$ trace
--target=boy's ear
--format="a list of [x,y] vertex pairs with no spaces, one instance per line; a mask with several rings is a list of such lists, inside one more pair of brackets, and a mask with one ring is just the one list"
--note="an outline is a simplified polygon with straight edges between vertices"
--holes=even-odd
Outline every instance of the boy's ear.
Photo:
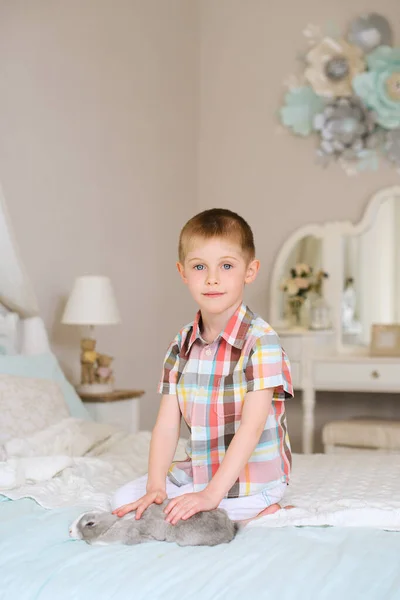
[[177,269],[184,283],[187,283],[187,279],[185,275],[185,273],[184,266],[179,262],[176,263]]
[[248,266],[246,271],[245,282],[246,284],[251,283],[256,279],[260,266],[260,261],[256,259],[254,259],[254,260],[250,262]]

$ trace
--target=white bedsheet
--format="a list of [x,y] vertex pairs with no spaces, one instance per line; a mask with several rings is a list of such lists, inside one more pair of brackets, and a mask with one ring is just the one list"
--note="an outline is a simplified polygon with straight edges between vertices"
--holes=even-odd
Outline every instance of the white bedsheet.
[[[146,472],[150,437],[149,431],[132,435],[121,432],[110,426],[69,418],[47,430],[23,440],[11,440],[1,449],[3,461],[0,465],[0,493],[12,499],[30,497],[46,508],[73,506],[88,508],[94,507],[109,510],[111,496],[118,487]],[[318,526],[329,525],[352,526],[364,526],[396,530],[400,530],[400,461],[398,456],[369,452],[359,454],[317,455],[294,455],[292,477],[283,505],[293,504],[296,508],[279,512],[253,521],[248,527]],[[19,468],[19,478],[14,485],[10,483],[10,471]],[[36,477],[30,477],[25,465],[33,464],[26,460],[34,461]],[[8,483],[1,483],[1,469],[8,469]],[[178,444],[177,458],[183,456],[184,440]],[[40,472],[41,461],[46,474]],[[21,470],[25,469],[25,476],[21,478]],[[41,457],[48,457],[42,462]]]
[[361,527],[366,526],[400,531],[400,457],[393,454],[384,454],[373,451],[364,451],[339,454],[294,455],[292,478],[283,505],[294,505],[296,509],[284,510],[252,522],[249,527],[259,526],[280,527],[289,525],[304,526],[319,526],[328,525]]

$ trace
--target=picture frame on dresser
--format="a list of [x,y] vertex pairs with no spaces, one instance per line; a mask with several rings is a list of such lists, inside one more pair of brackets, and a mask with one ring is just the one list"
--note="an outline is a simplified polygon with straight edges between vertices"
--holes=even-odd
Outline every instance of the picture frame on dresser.
[[395,357],[400,357],[400,324],[373,324],[371,333],[370,356]]
[[[378,191],[368,200],[362,219],[357,223],[335,221],[318,224],[307,224],[295,231],[286,240],[276,258],[271,275],[270,288],[269,321],[278,334],[291,363],[294,389],[302,392],[302,452],[313,453],[314,446],[316,391],[379,393],[400,393],[400,352],[398,352],[400,324],[400,239],[396,232],[400,222],[400,186],[391,186]],[[285,317],[282,283],[297,262],[310,264],[317,270],[321,268],[330,275],[324,282],[324,296],[329,304],[331,312],[331,326],[329,330],[313,331],[305,327],[289,327]],[[313,266],[309,253],[311,248],[319,248]],[[351,297],[345,285],[348,281],[355,282]],[[381,320],[394,324],[371,327]],[[317,239],[319,243],[307,244],[310,238]],[[384,251],[384,261],[379,253]]]

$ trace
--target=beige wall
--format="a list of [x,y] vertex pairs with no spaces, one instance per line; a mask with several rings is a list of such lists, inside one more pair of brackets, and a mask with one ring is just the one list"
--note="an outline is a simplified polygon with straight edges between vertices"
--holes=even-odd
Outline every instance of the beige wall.
[[78,332],[73,328],[59,325],[60,311],[76,275],[90,273],[107,273],[114,282],[123,321],[121,326],[99,331],[99,348],[114,354],[117,385],[146,389],[142,404],[142,427],[152,426],[159,401],[155,391],[166,346],[181,325],[192,317],[192,308],[178,281],[174,266],[179,227],[196,209],[196,121],[198,76],[196,66],[198,44],[196,3],[179,0],[69,0],[65,3],[51,0],[0,1],[0,176],[24,262],[33,281],[53,344],[68,374],[78,369]]
[[[295,57],[307,48],[302,31],[308,23],[324,26],[332,21],[343,29],[351,18],[368,11],[378,11],[389,17],[400,43],[400,4],[398,0],[355,0],[351,1],[286,0],[276,3],[261,0],[200,0],[201,43],[200,68],[201,99],[199,141],[199,209],[217,206],[228,207],[241,213],[251,224],[254,231],[258,256],[263,265],[258,280],[247,290],[247,301],[255,310],[268,319],[269,277],[274,259],[287,236],[301,225],[328,220],[359,220],[370,195],[382,187],[399,182],[399,175],[388,168],[350,178],[337,165],[324,170],[314,164],[314,141],[278,133],[277,111],[284,94],[283,82],[289,74],[299,72],[300,66]],[[335,395],[318,395],[317,422],[318,428],[324,420],[370,410],[371,398],[365,399],[352,395],[345,404]],[[300,394],[289,408],[289,426],[297,450],[300,434]],[[385,412],[400,415],[400,406],[386,396],[378,400]]]
[[[398,28],[400,9],[399,0],[361,0],[345,1],[288,0],[278,3],[262,0],[71,0],[62,3],[51,0],[0,0],[0,177],[26,266],[33,280],[54,347],[68,372],[77,371],[77,331],[58,324],[63,302],[76,274],[103,273],[112,276],[121,308],[123,325],[99,333],[99,346],[115,354],[118,385],[143,387],[147,392],[142,404],[142,427],[151,427],[157,408],[156,383],[165,346],[178,328],[193,317],[193,306],[174,271],[177,236],[182,223],[197,210],[214,206],[226,206],[243,214],[253,226],[262,270],[258,281],[248,290],[247,299],[252,308],[268,318],[268,290],[271,265],[287,235],[305,222],[332,219],[359,219],[370,193],[399,179],[389,168],[350,179],[337,166],[324,171],[313,163],[313,141],[277,134],[276,112],[283,95],[282,81],[297,68],[296,55],[306,46],[301,30],[310,22],[323,25],[331,19],[341,26],[363,11],[380,9]],[[324,418],[332,417],[334,397],[323,398]],[[292,436],[298,440],[299,402],[294,408]],[[346,407],[358,410],[361,401],[352,397]]]
[[[331,20],[343,28],[352,17],[369,10],[377,10],[376,0],[354,0],[350,3],[342,0],[337,2],[314,0],[284,0],[276,4],[265,0],[200,0],[201,38],[201,90],[199,148],[199,209],[217,206],[229,207],[242,213],[253,226],[259,255],[263,269],[256,283],[248,291],[248,299],[257,311],[266,312],[268,299],[269,271],[280,247],[291,232],[305,223],[339,219],[359,220],[370,195],[383,186],[399,182],[399,174],[383,166],[378,172],[350,178],[337,165],[325,170],[314,163],[314,140],[294,137],[289,133],[278,133],[277,113],[285,91],[283,83],[287,76],[300,69],[296,56],[307,47],[302,31],[308,23],[323,25]],[[382,0],[377,8],[391,20],[399,40],[400,3],[396,0]]]

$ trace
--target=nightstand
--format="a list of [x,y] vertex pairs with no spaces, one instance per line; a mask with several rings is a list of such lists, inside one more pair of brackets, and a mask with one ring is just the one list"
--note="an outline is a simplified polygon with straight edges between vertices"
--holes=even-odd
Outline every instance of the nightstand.
[[89,413],[95,421],[103,423],[108,423],[132,433],[136,433],[139,429],[139,399],[145,392],[141,390],[115,390],[111,392],[99,395],[79,394]]

